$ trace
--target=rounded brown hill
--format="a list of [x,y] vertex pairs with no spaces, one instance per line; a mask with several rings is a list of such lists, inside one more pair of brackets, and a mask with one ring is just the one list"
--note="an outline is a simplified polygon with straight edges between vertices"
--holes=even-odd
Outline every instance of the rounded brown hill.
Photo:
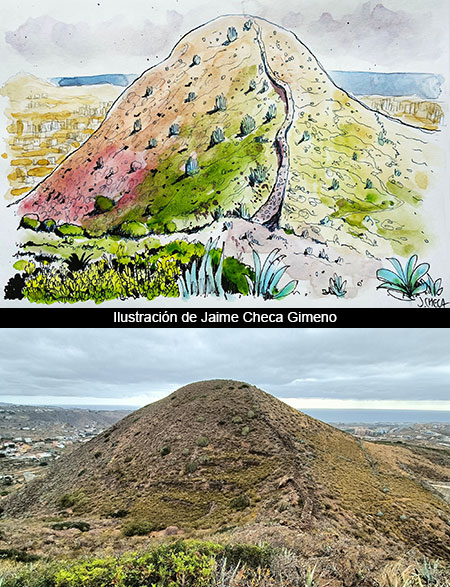
[[450,508],[440,497],[434,494],[405,466],[408,451],[393,459],[394,448],[377,446],[374,452],[370,443],[361,443],[352,436],[303,414],[252,385],[229,380],[212,380],[186,385],[168,396],[131,414],[97,437],[56,462],[44,480],[31,483],[24,491],[5,502],[6,515],[18,516],[63,513],[76,515],[139,518],[151,521],[157,530],[175,525],[187,529],[208,529],[280,527],[297,536],[303,532],[325,532],[330,536],[345,533],[354,539],[416,546],[426,553],[448,555],[449,526]]

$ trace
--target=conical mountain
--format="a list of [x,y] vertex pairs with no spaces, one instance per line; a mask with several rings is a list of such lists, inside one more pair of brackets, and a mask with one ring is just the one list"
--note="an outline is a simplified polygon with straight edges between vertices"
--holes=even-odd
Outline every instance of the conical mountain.
[[412,474],[421,459],[406,450],[360,442],[350,435],[297,411],[274,397],[249,384],[228,380],[212,380],[190,384],[130,415],[94,439],[57,461],[43,480],[32,482],[22,491],[4,502],[6,516],[53,515],[57,513],[87,517],[120,517],[149,520],[157,530],[176,525],[184,529],[223,531],[229,528],[243,528],[261,538],[276,527],[296,540],[302,533],[331,537],[344,535],[348,540],[417,547],[427,554],[449,556],[448,544],[450,507]]
[[139,221],[156,234],[199,230],[226,213],[245,209],[245,217],[272,228],[280,226],[304,235],[306,229],[315,240],[347,244],[364,252],[369,248],[381,249],[388,241],[400,253],[418,249],[426,241],[416,211],[428,183],[427,168],[423,164],[425,141],[418,139],[422,133],[371,110],[336,87],[308,48],[292,33],[261,18],[242,16],[224,16],[186,34],[165,61],[142,74],[118,99],[100,128],[19,204],[19,214],[80,225],[93,234],[120,229],[122,222]]

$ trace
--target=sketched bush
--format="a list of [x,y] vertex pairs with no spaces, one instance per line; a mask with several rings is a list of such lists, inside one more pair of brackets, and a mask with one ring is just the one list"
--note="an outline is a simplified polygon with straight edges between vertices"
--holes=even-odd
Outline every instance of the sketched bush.
[[192,66],[196,66],[200,64],[201,62],[201,57],[198,55],[194,55],[192,63],[191,67]]
[[99,213],[103,213],[111,211],[114,207],[115,205],[114,201],[110,198],[106,196],[101,195],[97,195],[95,199],[95,211]]
[[256,126],[256,123],[254,119],[249,115],[245,115],[241,122],[240,129],[241,134],[242,136],[246,136],[248,135],[255,130]]
[[169,131],[169,137],[176,136],[180,135],[181,129],[180,125],[175,123],[171,125]]
[[276,117],[277,113],[277,108],[275,104],[273,103],[271,104],[270,104],[267,112],[265,116],[265,122],[268,123],[274,119]]
[[149,140],[146,148],[147,150],[155,148],[157,145],[157,140],[154,138],[150,138]]
[[24,228],[33,230],[37,230],[40,224],[40,222],[37,216],[38,215],[26,215],[21,218],[21,220],[19,226],[20,228]]
[[38,228],[39,233],[40,232],[45,232],[50,233],[55,232],[56,226],[56,222],[52,219],[45,219],[45,220],[41,222]]
[[194,92],[189,92],[187,98],[185,100],[186,103],[189,103],[195,101],[196,97],[197,99],[197,94]]
[[223,93],[221,94],[216,96],[215,101],[215,110],[218,111],[226,111],[227,107],[227,100]]
[[68,223],[64,223],[56,228],[55,233],[56,235],[61,237],[72,236],[84,236],[85,233],[83,227],[73,224]]
[[192,177],[197,174],[198,174],[200,170],[199,167],[198,162],[196,157],[191,156],[187,161],[185,167],[185,172],[187,176]]
[[225,138],[224,130],[220,127],[216,127],[216,129],[212,132],[210,142],[210,147],[212,147],[220,143],[224,142]]
[[236,28],[234,27],[229,27],[227,31],[227,39],[229,43],[231,43],[238,39],[238,34]]
[[148,230],[145,224],[137,221],[124,221],[114,232],[119,235],[127,238],[138,239],[148,234]]
[[249,182],[251,186],[262,184],[267,178],[268,171],[267,167],[260,165],[258,162],[255,169],[252,168],[250,169]]

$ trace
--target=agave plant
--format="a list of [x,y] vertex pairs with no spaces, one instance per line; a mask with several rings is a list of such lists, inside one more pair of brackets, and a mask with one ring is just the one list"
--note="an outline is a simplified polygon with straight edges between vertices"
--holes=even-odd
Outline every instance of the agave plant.
[[338,298],[343,298],[347,292],[345,289],[347,281],[343,281],[342,277],[335,273],[329,280],[329,286],[328,290],[324,290],[324,293],[334,295]]
[[435,282],[432,278],[428,273],[424,278],[424,280],[427,285],[427,290],[429,294],[433,297],[437,297],[441,295],[443,291],[443,287],[441,287],[442,281],[442,279],[437,279]]
[[85,252],[80,256],[76,253],[72,253],[65,261],[67,264],[70,271],[78,271],[83,270],[88,266],[89,262],[93,255]]
[[395,271],[383,268],[377,271],[377,278],[382,282],[377,289],[386,289],[390,292],[399,293],[405,298],[412,300],[417,296],[426,292],[429,286],[426,281],[426,277],[431,265],[427,263],[417,264],[418,259],[418,255],[414,255],[409,258],[404,269],[399,260],[395,258],[388,259],[393,266]]
[[261,258],[256,250],[253,251],[254,267],[254,271],[255,275],[253,280],[245,276],[249,285],[249,295],[256,297],[262,297],[265,299],[282,299],[286,297],[294,291],[298,281],[292,280],[278,292],[277,287],[281,279],[289,267],[283,264],[284,255],[280,255],[280,249],[275,248],[267,257],[263,265],[261,262]]
[[215,272],[212,265],[212,252],[217,246],[219,239],[213,240],[211,237],[206,244],[205,251],[198,265],[195,258],[190,269],[186,268],[183,275],[178,278],[178,284],[180,292],[183,298],[187,299],[193,296],[203,296],[212,295],[225,297],[225,292],[222,285],[222,280],[224,256],[222,248],[219,264]]

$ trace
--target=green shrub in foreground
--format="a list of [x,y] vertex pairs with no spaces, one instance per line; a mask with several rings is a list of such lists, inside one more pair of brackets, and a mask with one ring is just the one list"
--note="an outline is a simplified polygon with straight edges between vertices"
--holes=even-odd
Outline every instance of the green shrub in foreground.
[[[3,579],[2,587],[106,587],[112,585],[119,587],[142,587],[159,586],[210,587],[221,584],[219,576],[222,569],[229,571],[234,569],[238,565],[248,578],[253,577],[252,571],[258,569],[269,569],[277,550],[267,545],[258,546],[238,544],[224,546],[216,543],[190,540],[180,540],[176,542],[161,545],[142,554],[133,553],[118,557],[73,561],[38,562],[34,565],[17,565],[13,570],[0,574]],[[247,584],[258,585],[257,581]]]

